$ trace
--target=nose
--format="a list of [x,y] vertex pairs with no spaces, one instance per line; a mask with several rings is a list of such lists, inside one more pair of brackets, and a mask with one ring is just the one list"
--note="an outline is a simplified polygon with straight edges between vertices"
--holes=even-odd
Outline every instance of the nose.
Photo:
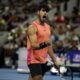
[[45,11],[46,14],[49,12]]
[[48,15],[47,11],[45,11],[44,14],[46,17]]

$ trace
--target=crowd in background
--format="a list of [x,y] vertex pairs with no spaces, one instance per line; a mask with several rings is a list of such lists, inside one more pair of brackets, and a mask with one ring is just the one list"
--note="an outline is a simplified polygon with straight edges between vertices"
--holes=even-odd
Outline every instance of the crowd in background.
[[[63,15],[60,10],[60,7],[61,3],[64,3],[64,10],[67,10],[67,4],[69,0],[42,0],[37,4],[33,1],[35,0],[18,0],[20,1],[16,0],[16,1],[14,0],[15,1],[13,2],[9,2],[9,4],[7,5],[1,4],[0,7],[0,32],[5,31],[9,32],[8,33],[7,38],[1,47],[1,51],[4,51],[5,56],[10,56],[13,61],[14,61],[13,64],[15,64],[15,62],[18,58],[18,57],[16,53],[17,50],[21,47],[26,46],[24,47],[28,46],[26,44],[27,29],[28,25],[29,27],[30,21],[29,19],[34,17],[35,15],[36,9],[39,3],[40,4],[45,2],[48,5],[52,11],[53,8],[56,8],[56,13],[54,15],[54,19],[50,21],[49,20],[47,21],[50,25],[52,30],[52,38],[51,36],[53,43],[53,49],[55,53],[63,53],[63,54],[67,52],[65,51],[72,50],[80,50],[80,36],[77,31],[77,30],[79,27],[79,25],[75,25],[75,24],[79,24],[80,22],[80,10],[78,6],[73,7],[72,14],[71,12],[72,16],[68,17],[68,15]],[[3,53],[0,59],[2,62],[2,56],[4,56]],[[2,66],[4,64],[3,62]],[[10,0],[12,1],[14,1],[12,0]],[[17,57],[15,57],[16,55]]]

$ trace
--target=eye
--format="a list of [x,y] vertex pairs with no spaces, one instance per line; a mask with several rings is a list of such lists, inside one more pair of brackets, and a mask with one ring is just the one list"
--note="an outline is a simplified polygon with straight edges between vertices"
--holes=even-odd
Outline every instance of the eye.
[[43,12],[48,12],[48,10],[46,9],[42,9]]

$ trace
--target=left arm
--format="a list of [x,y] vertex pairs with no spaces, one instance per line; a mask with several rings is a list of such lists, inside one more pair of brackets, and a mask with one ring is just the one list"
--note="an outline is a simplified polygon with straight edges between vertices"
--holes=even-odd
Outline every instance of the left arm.
[[49,46],[48,47],[48,55],[51,57],[52,61],[57,69],[59,68],[58,64],[57,63],[56,57],[52,47],[52,40],[51,39],[49,40],[51,45]]

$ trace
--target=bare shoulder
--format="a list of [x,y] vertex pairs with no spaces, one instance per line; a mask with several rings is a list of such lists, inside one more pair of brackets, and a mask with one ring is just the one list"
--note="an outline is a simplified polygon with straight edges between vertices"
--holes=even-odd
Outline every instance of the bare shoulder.
[[35,26],[31,25],[29,25],[27,31],[29,35],[34,34],[38,31],[37,30]]

